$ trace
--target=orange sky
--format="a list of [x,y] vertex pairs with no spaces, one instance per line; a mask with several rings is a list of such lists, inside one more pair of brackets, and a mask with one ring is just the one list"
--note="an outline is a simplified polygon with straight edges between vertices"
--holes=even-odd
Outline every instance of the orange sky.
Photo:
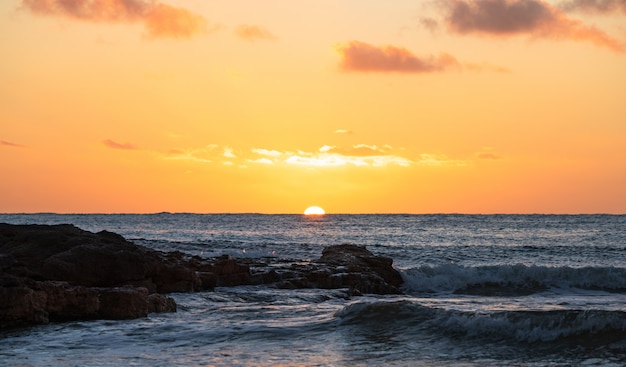
[[332,213],[626,213],[626,0],[572,0],[326,1],[84,0],[7,0],[0,3],[0,212],[219,212],[301,213],[307,206],[317,205]]

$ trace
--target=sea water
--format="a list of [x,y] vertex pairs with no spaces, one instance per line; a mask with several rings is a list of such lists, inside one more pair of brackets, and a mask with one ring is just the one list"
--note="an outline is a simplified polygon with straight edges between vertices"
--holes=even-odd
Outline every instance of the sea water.
[[254,258],[269,264],[305,262],[320,258],[323,246],[346,243],[365,246],[375,254],[391,257],[404,278],[403,295],[383,296],[374,295],[352,296],[346,290],[278,289],[268,286],[217,287],[214,291],[171,295],[178,303],[178,312],[125,321],[87,321],[59,323],[0,332],[0,365],[19,366],[487,366],[626,366],[626,215],[327,215],[323,216],[239,214],[212,215],[160,213],[144,215],[108,215],[0,214],[0,222],[49,224],[70,223],[90,231],[115,231],[137,244],[164,251],[175,250],[206,257],[228,254],[237,258]]

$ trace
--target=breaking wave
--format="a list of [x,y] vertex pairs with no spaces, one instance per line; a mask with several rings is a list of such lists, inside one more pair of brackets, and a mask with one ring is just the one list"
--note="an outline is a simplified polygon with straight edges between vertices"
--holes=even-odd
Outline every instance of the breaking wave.
[[346,306],[335,314],[340,325],[373,328],[389,328],[422,337],[425,333],[453,338],[504,341],[519,343],[562,342],[580,345],[604,344],[626,339],[626,311],[589,310],[505,311],[486,312],[450,310],[434,307],[430,307],[406,300],[400,301],[359,302]]
[[506,296],[525,295],[539,292],[552,288],[577,288],[587,290],[599,290],[616,293],[626,293],[626,268],[606,267],[586,267],[582,268],[560,267],[530,266],[521,264],[511,265],[468,267],[452,264],[436,266],[422,266],[404,270],[402,274],[405,282],[404,288],[406,292],[415,294],[426,293],[452,292],[460,294],[469,294],[499,296]]

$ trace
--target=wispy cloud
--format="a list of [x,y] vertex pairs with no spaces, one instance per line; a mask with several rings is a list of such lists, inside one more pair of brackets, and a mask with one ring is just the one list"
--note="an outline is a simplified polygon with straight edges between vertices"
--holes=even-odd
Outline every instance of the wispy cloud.
[[559,7],[565,11],[576,11],[597,13],[610,14],[608,13],[622,12],[626,13],[626,0],[568,0],[559,4]]
[[[291,165],[323,167],[353,166],[364,167],[378,167],[392,165],[405,166],[409,166],[413,164],[411,159],[396,155],[389,151],[392,147],[386,146],[388,150],[372,145],[359,144],[349,147],[340,147],[325,145],[321,147],[316,151],[310,152],[303,151],[289,152],[291,151],[280,152],[275,150],[259,149],[253,149],[252,152],[264,156],[262,163],[269,164],[276,164],[285,163]],[[249,162],[257,162],[255,158]]]
[[618,51],[624,49],[619,41],[597,28],[586,24],[578,20],[570,18],[562,11],[546,2],[541,0],[452,0],[445,3],[446,14],[445,23],[450,31],[460,34],[480,34],[496,36],[529,35],[533,37],[585,41]]
[[108,139],[101,142],[108,147],[113,149],[132,150],[137,150],[138,148],[134,145],[130,143],[121,143]]
[[423,166],[452,166],[463,167],[468,165],[468,161],[462,160],[452,159],[442,154],[438,154],[422,153],[419,157],[415,162],[415,164]]
[[358,41],[351,41],[335,47],[341,58],[340,65],[342,69],[347,71],[368,72],[388,72],[411,73],[425,73],[438,72],[453,68],[457,68],[461,65],[453,56],[443,53],[437,56],[418,57],[405,48],[388,45],[379,47]]
[[[449,70],[485,71],[503,73],[511,73],[509,69],[495,65],[484,63],[461,62],[451,55],[444,53],[439,54],[439,56],[418,57],[408,50],[402,47],[388,46],[377,47],[363,42],[353,41],[336,47],[341,57],[341,68],[346,71],[359,72],[373,72],[426,73],[441,72]],[[336,130],[337,133],[348,132],[344,130]]]
[[123,22],[127,23],[138,22],[144,24],[149,38],[188,38],[202,32],[206,29],[206,22],[205,18],[186,9],[173,6],[150,0],[21,0],[24,8],[36,14],[52,16],[61,16],[82,21],[106,23],[116,23]]
[[283,153],[279,151],[275,150],[272,150],[255,148],[251,150],[253,151],[252,152],[259,155],[274,157],[278,157],[282,155]]
[[498,160],[502,158],[501,156],[495,153],[489,152],[481,152],[483,153],[478,153],[477,156],[478,159],[491,160]]
[[205,18],[186,9],[174,7],[164,4],[158,3],[153,6],[151,10],[146,13],[145,22],[145,26],[148,32],[148,36],[154,38],[189,38],[199,33],[203,32],[206,28],[206,22]]
[[277,38],[273,34],[264,27],[256,25],[239,25],[234,31],[236,35],[242,39],[247,41],[266,40],[272,40]]
[[14,148],[21,148],[25,147],[24,145],[8,141],[4,140],[0,140],[0,146],[2,146]]
[[335,133],[338,134],[352,134],[354,133],[350,130],[342,129],[339,129],[335,130]]
[[405,156],[402,149],[396,149],[388,145],[376,145],[358,144],[350,146],[338,146],[324,145],[313,151],[298,150],[294,151],[262,148],[255,148],[248,150],[237,150],[212,144],[201,148],[171,150],[162,157],[167,160],[187,161],[205,164],[218,164],[236,167],[249,168],[255,165],[283,167],[293,166],[327,168],[345,167],[376,168],[393,166],[398,167],[426,166],[437,167],[463,167],[469,165],[468,161],[449,158],[445,155],[424,153],[412,158]]

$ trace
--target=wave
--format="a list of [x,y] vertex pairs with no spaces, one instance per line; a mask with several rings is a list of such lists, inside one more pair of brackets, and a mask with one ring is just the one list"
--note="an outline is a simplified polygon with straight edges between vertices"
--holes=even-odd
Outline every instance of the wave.
[[405,291],[409,293],[428,293],[451,292],[459,294],[465,294],[491,296],[519,296],[532,294],[552,288],[578,288],[586,290],[599,290],[616,293],[626,293],[626,268],[606,267],[585,267],[581,268],[561,267],[529,266],[521,264],[511,265],[469,267],[452,264],[435,266],[421,266],[402,271]]
[[407,300],[393,301],[359,302],[346,306],[335,314],[341,326],[372,328],[379,330],[386,328],[400,333],[415,334],[423,339],[425,333],[453,338],[504,341],[519,343],[564,342],[570,344],[592,346],[605,345],[613,342],[626,340],[626,311],[586,310],[559,310],[533,311],[523,310],[486,312],[482,311],[460,311],[426,306]]

